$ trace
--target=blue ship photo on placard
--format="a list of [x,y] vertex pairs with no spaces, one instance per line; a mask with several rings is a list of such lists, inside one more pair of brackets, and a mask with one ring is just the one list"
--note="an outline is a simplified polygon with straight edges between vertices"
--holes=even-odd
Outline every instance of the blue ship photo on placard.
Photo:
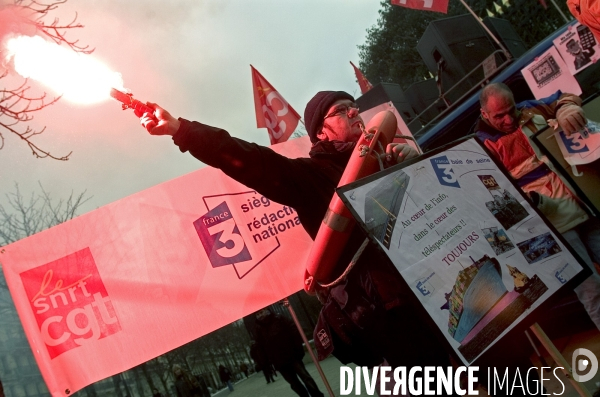
[[561,248],[550,232],[548,232],[517,244],[519,249],[529,264],[532,264],[556,254],[562,252]]
[[459,272],[452,290],[446,294],[447,302],[440,309],[449,311],[448,320],[448,332],[460,345],[458,349],[469,361],[476,357],[511,324],[548,290],[547,285],[536,275],[530,277],[515,266],[505,265],[505,269],[512,278],[514,285],[509,290],[502,281],[502,267],[497,259],[485,255],[477,261]]

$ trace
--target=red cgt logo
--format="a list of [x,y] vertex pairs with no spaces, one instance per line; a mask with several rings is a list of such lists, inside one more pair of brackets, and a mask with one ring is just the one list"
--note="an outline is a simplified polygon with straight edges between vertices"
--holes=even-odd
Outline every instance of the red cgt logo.
[[120,331],[121,329],[116,313],[102,281],[89,248],[82,250],[36,268],[28,270],[20,274],[26,293],[28,297],[43,339],[47,347],[51,360],[67,351],[85,344],[108,336]]

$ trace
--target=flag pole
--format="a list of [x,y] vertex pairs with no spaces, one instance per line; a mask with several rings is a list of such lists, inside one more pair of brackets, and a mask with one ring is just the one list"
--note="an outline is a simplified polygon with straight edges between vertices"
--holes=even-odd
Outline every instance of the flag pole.
[[560,368],[565,376],[569,381],[579,395],[583,397],[591,397],[591,394],[584,384],[579,382],[573,378],[573,372],[571,367],[568,362],[539,325],[538,323],[535,323],[529,328],[539,340],[546,350],[557,364],[557,367]]
[[323,371],[318,359],[315,354],[308,340],[305,335],[294,310],[291,305],[287,297],[283,299],[283,305],[288,308],[290,314],[303,340],[311,358],[314,363],[321,378],[327,390],[330,397],[336,397],[330,385],[328,380]]
[[567,17],[559,7],[555,0],[551,0],[551,1],[553,5],[564,19],[568,24],[570,21]]
[[460,0],[460,1],[464,6],[473,16],[480,24],[484,29],[491,37],[501,49],[508,60],[512,59],[512,56],[504,46],[488,28],[483,22],[466,3],[464,0]]

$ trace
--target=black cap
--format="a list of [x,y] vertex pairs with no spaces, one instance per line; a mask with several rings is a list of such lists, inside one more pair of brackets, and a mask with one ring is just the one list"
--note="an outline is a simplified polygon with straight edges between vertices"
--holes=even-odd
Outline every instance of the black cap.
[[323,122],[323,120],[332,104],[339,100],[346,99],[354,101],[354,98],[348,93],[341,91],[320,91],[309,101],[305,109],[304,115],[305,127],[312,143],[316,143],[318,141],[317,134],[321,129]]

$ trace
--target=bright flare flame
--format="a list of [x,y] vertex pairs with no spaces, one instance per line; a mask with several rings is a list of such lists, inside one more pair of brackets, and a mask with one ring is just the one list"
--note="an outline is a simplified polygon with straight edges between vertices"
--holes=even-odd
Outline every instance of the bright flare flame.
[[19,36],[8,40],[6,46],[8,53],[8,60],[13,59],[15,71],[25,78],[30,78],[39,82],[53,90],[58,94],[63,95],[63,98],[72,102],[83,104],[90,104],[102,101],[109,98],[109,94],[112,87],[123,88],[123,82],[120,74],[112,71],[105,65],[89,55],[77,53],[72,50],[47,41],[38,36]]

